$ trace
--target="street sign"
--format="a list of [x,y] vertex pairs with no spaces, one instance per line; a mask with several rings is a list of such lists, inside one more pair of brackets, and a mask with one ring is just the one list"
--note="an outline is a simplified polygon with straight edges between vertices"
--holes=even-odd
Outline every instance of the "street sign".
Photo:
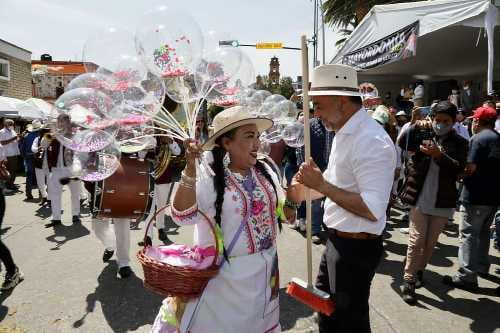
[[262,43],[257,43],[256,45],[256,49],[279,49],[283,48],[283,43],[279,42],[266,42]]
[[219,41],[219,46],[227,46],[238,47],[239,45],[239,41],[237,40],[222,40],[224,41]]

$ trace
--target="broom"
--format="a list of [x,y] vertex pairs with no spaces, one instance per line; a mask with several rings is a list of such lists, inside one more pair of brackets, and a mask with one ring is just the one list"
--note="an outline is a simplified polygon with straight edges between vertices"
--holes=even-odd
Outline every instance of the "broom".
[[[306,189],[306,217],[307,223],[306,227],[307,251],[307,282],[297,278],[293,278],[289,283],[287,289],[287,293],[299,301],[316,311],[329,316],[333,313],[334,308],[334,304],[329,294],[314,287],[312,283],[312,257],[311,212],[311,193],[309,189]],[[305,35],[301,36],[302,66],[303,75],[302,84],[303,102],[304,124],[305,161],[310,160],[310,136],[309,113],[309,98],[308,94],[309,88],[309,76],[308,61],[307,40]]]

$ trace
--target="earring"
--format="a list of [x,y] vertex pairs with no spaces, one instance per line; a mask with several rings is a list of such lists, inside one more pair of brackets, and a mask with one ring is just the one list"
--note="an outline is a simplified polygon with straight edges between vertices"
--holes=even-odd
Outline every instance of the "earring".
[[224,155],[223,162],[224,167],[226,167],[226,169],[229,165],[231,161],[230,158],[229,153],[227,153]]

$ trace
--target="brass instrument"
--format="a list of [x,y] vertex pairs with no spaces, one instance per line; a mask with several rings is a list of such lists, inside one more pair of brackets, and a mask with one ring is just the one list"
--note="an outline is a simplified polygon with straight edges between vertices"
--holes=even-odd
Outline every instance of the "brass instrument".
[[55,139],[55,137],[51,132],[47,132],[49,133],[45,133],[43,136],[43,140],[44,139],[50,143],[51,142]]
[[156,165],[153,171],[153,176],[156,180],[157,179],[166,171],[170,162],[171,152],[167,144],[162,144],[159,149],[159,151],[157,157]]

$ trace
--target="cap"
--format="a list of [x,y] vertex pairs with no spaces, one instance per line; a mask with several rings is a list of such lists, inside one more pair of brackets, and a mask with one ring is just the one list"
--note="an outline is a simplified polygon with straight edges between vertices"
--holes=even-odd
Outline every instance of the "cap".
[[406,112],[402,110],[402,111],[397,112],[395,116],[397,117],[400,116],[407,116]]
[[480,107],[475,110],[474,111],[473,115],[467,118],[473,118],[479,120],[492,120],[497,118],[497,113],[495,109],[488,107]]

